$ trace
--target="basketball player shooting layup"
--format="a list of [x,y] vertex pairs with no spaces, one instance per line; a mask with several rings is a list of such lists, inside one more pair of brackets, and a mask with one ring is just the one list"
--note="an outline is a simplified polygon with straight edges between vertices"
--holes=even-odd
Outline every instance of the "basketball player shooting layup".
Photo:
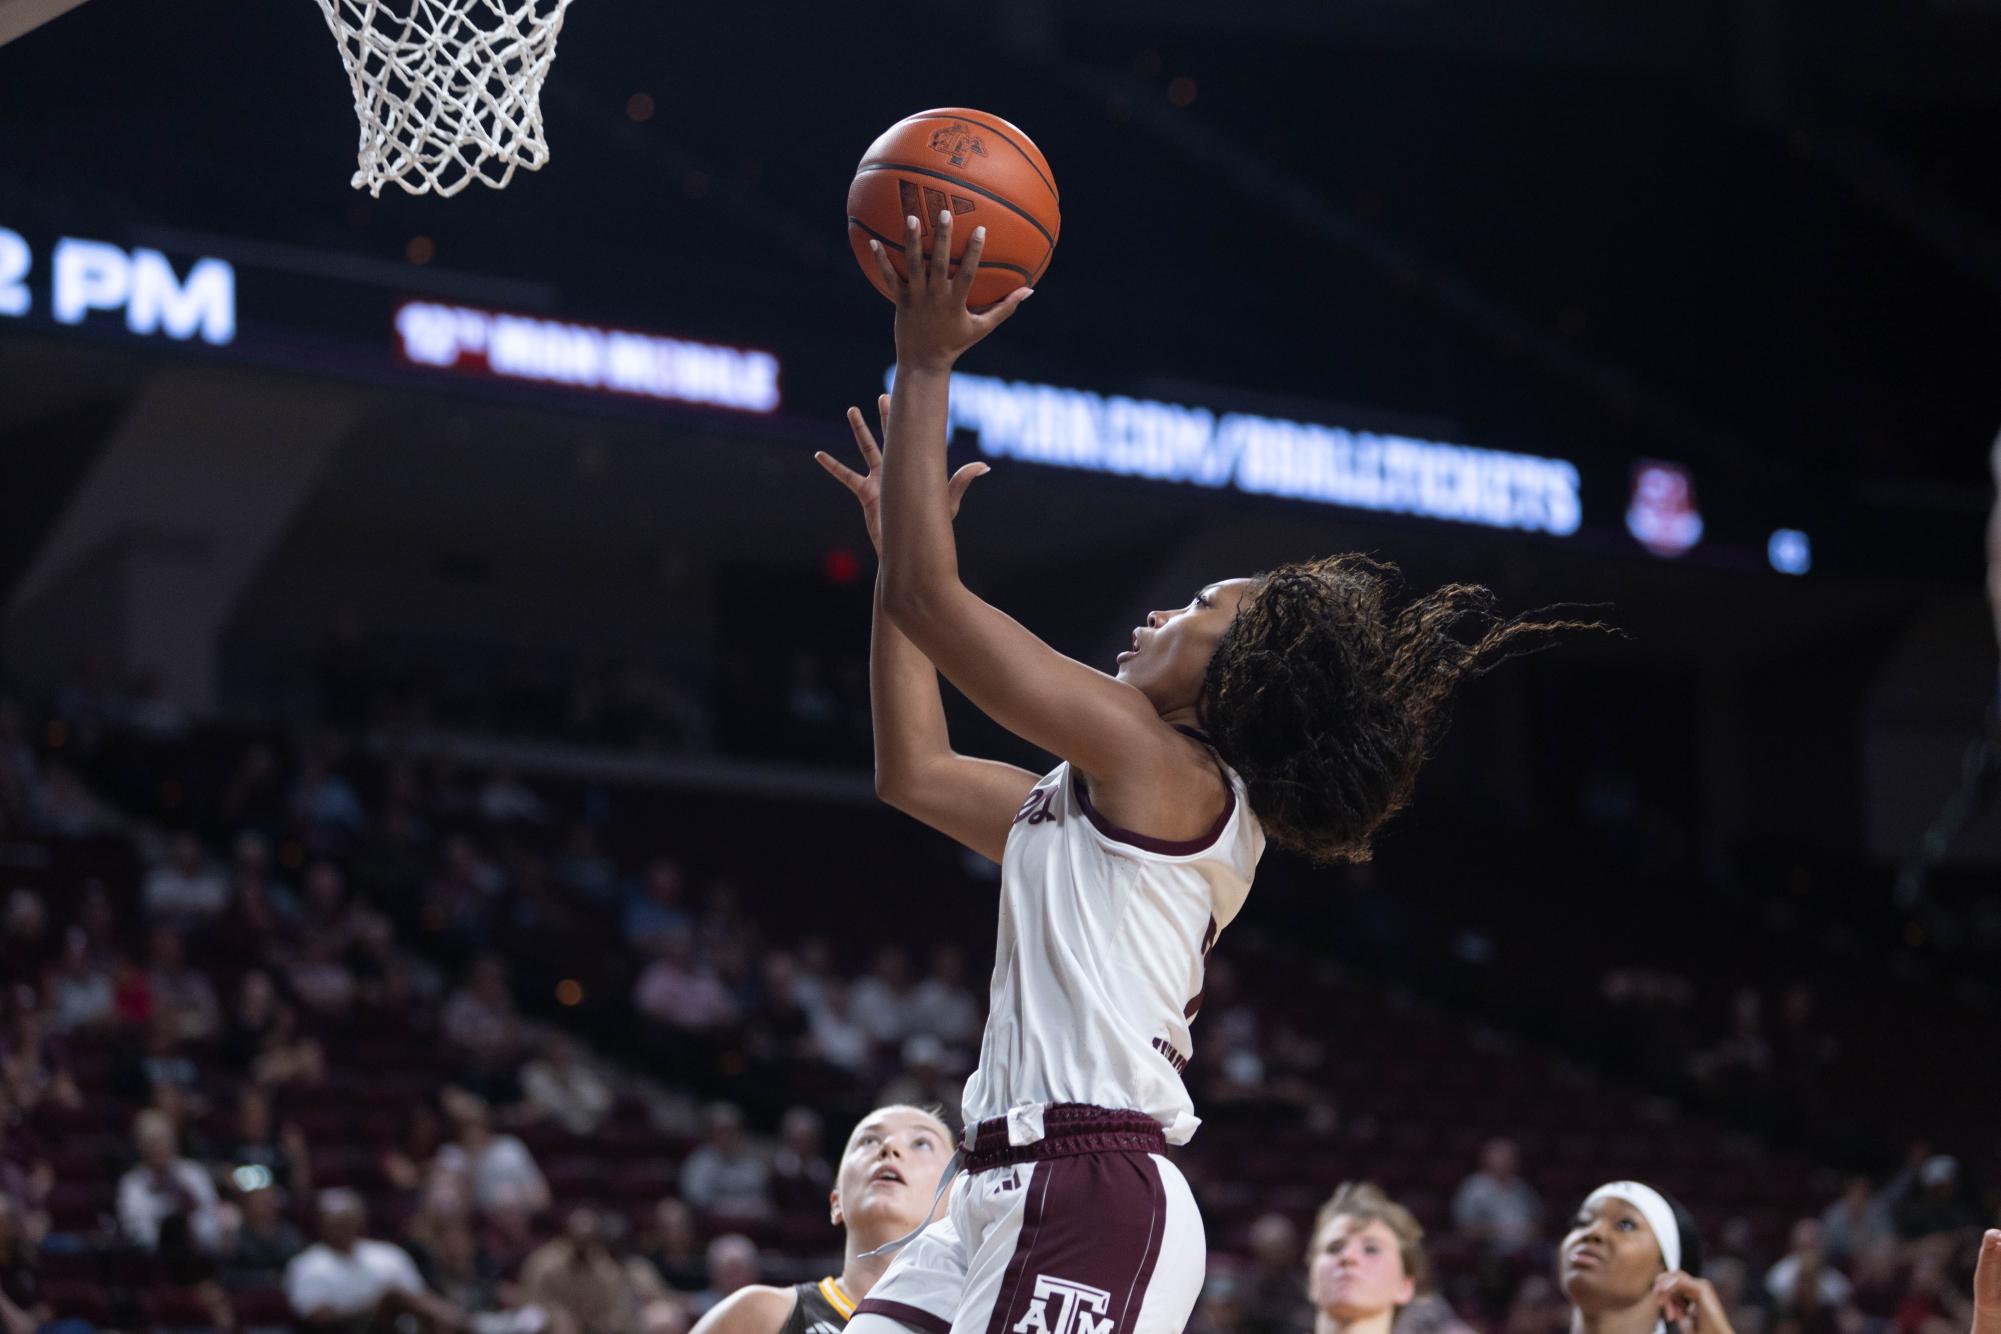
[[[927,262],[916,217],[906,219],[907,283],[875,242],[873,254],[896,301],[897,374],[885,411],[886,458],[855,409],[848,416],[869,474],[817,457],[859,499],[880,557],[871,670],[878,788],[885,800],[1003,865],[997,956],[979,1065],[965,1088],[964,1176],[954,1182],[945,1214],[904,1246],[849,1325],[854,1334],[896,1334],[899,1325],[930,1334],[1166,1334],[1183,1329],[1204,1279],[1204,1229],[1186,1183],[1161,1151],[1188,1140],[1199,1124],[1182,1081],[1209,948],[1243,905],[1266,837],[1321,861],[1366,859],[1376,829],[1405,804],[1454,687],[1555,625],[1494,618],[1487,590],[1456,584],[1392,609],[1394,568],[1357,556],[1338,556],[1206,585],[1182,609],[1151,612],[1110,676],[1061,655],[960,583],[950,519],[982,464],[945,474],[948,381],[955,359],[1020,309],[1026,288],[977,313],[965,304],[985,236],[976,230],[956,275],[950,270],[951,214],[945,213]],[[995,721],[1064,761],[1046,775],[954,754],[948,741],[934,667]]]

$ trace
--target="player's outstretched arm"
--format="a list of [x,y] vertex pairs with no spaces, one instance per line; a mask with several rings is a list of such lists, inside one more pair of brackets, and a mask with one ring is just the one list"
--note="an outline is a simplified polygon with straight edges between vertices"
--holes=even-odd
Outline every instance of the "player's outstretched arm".
[[1032,743],[1063,757],[1094,778],[1157,771],[1183,745],[1139,690],[1053,651],[1035,635],[970,592],[959,577],[948,506],[945,457],[949,377],[956,358],[1016,311],[1030,289],[1020,289],[995,306],[976,313],[965,306],[985,238],[977,228],[954,276],[950,273],[952,214],[944,212],[937,221],[934,246],[927,261],[916,217],[906,219],[905,256],[910,278],[899,277],[878,243],[871,244],[886,283],[897,296],[896,332],[897,362],[883,482],[882,602],[889,617],[950,681],[999,724]]
[[[884,613],[880,578],[873,603],[870,682],[876,789],[882,800],[998,863],[1012,822],[1038,777],[1017,766],[959,755],[951,750],[935,667]],[[851,407],[847,418],[868,472],[859,474],[821,451],[815,460],[858,498],[872,545],[880,552],[881,453],[859,410]],[[948,517],[955,516],[968,486],[988,469],[984,464],[968,464],[953,474],[948,483]],[[888,422],[889,396],[878,399],[879,417]]]
[[1990,1229],[1983,1234],[1974,1283],[1974,1311],[1972,1334],[2001,1334],[2001,1229]]

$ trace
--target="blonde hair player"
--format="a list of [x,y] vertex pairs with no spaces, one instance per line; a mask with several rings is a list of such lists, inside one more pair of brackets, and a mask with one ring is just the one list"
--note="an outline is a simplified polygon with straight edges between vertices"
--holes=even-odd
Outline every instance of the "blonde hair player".
[[1366,1183],[1343,1183],[1319,1211],[1306,1255],[1308,1298],[1316,1312],[1314,1334],[1390,1334],[1396,1315],[1417,1296],[1428,1274],[1421,1226],[1409,1209],[1390,1199],[1378,1186]]
[[[978,313],[966,306],[985,240],[977,228],[954,274],[950,212],[941,213],[928,261],[916,217],[905,219],[906,282],[872,241],[884,289],[895,294],[896,373],[880,454],[858,411],[848,416],[870,474],[817,457],[859,500],[880,556],[871,668],[878,790],[886,801],[1002,865],[1001,905],[987,1028],[964,1098],[964,1176],[954,1183],[946,1216],[908,1243],[855,1316],[856,1334],[1009,1332],[1013,1334],[1179,1334],[1198,1299],[1207,1257],[1202,1223],[1187,1183],[1162,1152],[1189,1139],[1199,1123],[1183,1081],[1208,951],[1243,906],[1267,837],[1321,860],[1366,860],[1374,831],[1405,804],[1454,686],[1505,656],[1517,636],[1554,628],[1491,617],[1486,591],[1456,584],[1392,610],[1390,569],[1360,556],[1334,557],[1205,585],[1185,607],[1151,612],[1111,676],[1062,655],[961,583],[950,517],[981,465],[945,472],[949,380],[956,359],[1021,307],[1027,288]],[[1064,761],[1045,776],[951,751],[937,681],[940,672],[995,722]],[[1480,632],[1467,644],[1449,632],[1470,619]]]
[[891,1259],[878,1252],[890,1242],[928,1224],[939,1202],[939,1186],[953,1155],[953,1135],[935,1113],[911,1106],[891,1105],[873,1110],[856,1125],[848,1140],[829,1201],[831,1222],[846,1229],[845,1258],[841,1274],[783,1288],[756,1284],[737,1290],[707,1312],[691,1334],[832,1334],[847,1325],[858,1303],[873,1290]]

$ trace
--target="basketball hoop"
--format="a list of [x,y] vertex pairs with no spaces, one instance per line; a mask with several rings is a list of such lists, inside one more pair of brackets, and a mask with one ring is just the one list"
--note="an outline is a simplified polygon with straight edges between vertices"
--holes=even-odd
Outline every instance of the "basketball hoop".
[[383,184],[392,181],[411,194],[454,195],[475,179],[497,189],[506,186],[517,167],[536,171],[549,159],[538,99],[570,0],[317,0],[339,47],[352,87],[360,130],[358,166],[351,183],[378,197]]

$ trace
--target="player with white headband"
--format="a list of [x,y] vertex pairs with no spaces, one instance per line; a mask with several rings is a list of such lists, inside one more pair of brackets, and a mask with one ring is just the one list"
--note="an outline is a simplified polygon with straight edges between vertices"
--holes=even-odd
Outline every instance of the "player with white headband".
[[1559,1252],[1559,1285],[1572,1306],[1571,1334],[1734,1334],[1713,1284],[1699,1276],[1702,1259],[1701,1241],[1687,1212],[1658,1190],[1636,1181],[1616,1181],[1595,1189],[1581,1205]]

